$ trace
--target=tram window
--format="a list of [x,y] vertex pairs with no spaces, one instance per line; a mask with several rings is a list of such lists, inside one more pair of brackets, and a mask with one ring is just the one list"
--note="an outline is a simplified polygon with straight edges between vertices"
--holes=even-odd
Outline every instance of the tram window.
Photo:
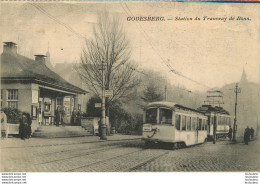
[[202,123],[202,130],[205,130],[205,120],[203,118]]
[[220,122],[220,117],[217,117],[217,124],[220,125],[221,121]]
[[205,120],[205,130],[207,130],[208,124],[208,120]]
[[192,130],[195,130],[196,128],[196,118],[192,118]]
[[166,109],[164,109],[160,108],[159,123],[160,124],[172,124],[172,110]]
[[228,125],[231,126],[231,118],[228,118]]
[[155,108],[151,108],[153,109],[148,109],[146,112],[146,123],[153,124],[157,124],[157,109]]
[[215,118],[211,117],[211,122],[209,123],[213,124],[214,123],[214,119]]
[[175,125],[177,130],[180,130],[180,128],[181,116],[177,114],[176,116]]
[[182,130],[185,131],[186,129],[186,116],[182,116]]
[[190,131],[191,129],[191,117],[187,117],[187,131]]
[[199,119],[198,130],[201,130],[202,128],[202,119]]

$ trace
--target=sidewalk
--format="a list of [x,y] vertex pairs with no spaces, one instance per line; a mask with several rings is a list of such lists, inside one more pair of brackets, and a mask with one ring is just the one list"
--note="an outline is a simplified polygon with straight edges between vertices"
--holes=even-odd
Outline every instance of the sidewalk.
[[97,136],[74,137],[68,138],[33,138],[33,137],[29,139],[23,140],[14,137],[3,139],[0,140],[0,149],[7,148],[29,147],[40,147],[47,146],[66,145],[82,143],[93,143],[97,142],[116,141],[127,140],[140,139],[141,137],[142,136],[134,135],[128,135],[114,134],[116,135],[107,136],[107,140],[102,140]]

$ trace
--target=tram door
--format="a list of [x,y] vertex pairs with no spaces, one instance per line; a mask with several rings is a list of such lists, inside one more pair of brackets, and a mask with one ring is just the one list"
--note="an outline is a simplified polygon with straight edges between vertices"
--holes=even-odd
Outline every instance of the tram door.
[[209,139],[210,135],[210,131],[212,127],[211,126],[212,122],[211,121],[211,116],[208,116],[208,123],[207,128],[208,126],[207,131],[207,136]]
[[215,114],[214,118],[213,127],[213,142],[215,145],[216,141],[216,137],[217,123],[217,117]]
[[199,137],[199,123],[200,119],[198,117],[197,120],[195,123],[195,143],[198,143]]

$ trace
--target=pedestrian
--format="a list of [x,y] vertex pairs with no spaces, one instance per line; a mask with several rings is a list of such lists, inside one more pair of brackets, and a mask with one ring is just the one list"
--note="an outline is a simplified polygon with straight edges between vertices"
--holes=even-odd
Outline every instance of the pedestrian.
[[27,120],[26,124],[27,128],[26,126],[26,137],[28,140],[31,136],[32,131],[31,128],[32,121],[29,113],[26,113],[26,122]]
[[65,121],[66,115],[65,108],[63,105],[60,109],[61,121],[61,125],[64,126],[65,126]]
[[71,117],[71,123],[72,125],[76,125],[76,122],[77,112],[76,108],[73,108],[73,111]]
[[57,127],[58,127],[61,121],[61,115],[60,110],[60,106],[57,106],[57,109],[55,111],[55,116],[54,120],[55,118],[55,123]]
[[76,117],[76,125],[81,126],[81,113],[80,109],[78,109]]
[[254,137],[254,131],[253,127],[251,127],[250,131],[251,141]]
[[229,126],[228,138],[229,138],[231,142],[232,136],[232,132],[233,134],[231,126]]
[[6,114],[1,110],[0,119],[0,138],[7,138],[8,136],[8,131],[7,118]]
[[248,126],[247,127],[245,130],[244,135],[244,141],[247,146],[250,140],[250,130]]
[[28,128],[27,121],[27,117],[26,113],[22,113],[22,117],[20,119],[19,131],[19,135],[22,140],[26,140],[24,139],[27,138]]

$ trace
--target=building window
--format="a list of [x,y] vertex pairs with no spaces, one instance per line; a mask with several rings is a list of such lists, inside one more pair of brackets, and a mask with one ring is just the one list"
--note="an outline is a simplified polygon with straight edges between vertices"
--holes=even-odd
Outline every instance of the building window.
[[8,95],[7,100],[7,106],[13,108],[18,108],[18,89],[9,89],[7,95]]

